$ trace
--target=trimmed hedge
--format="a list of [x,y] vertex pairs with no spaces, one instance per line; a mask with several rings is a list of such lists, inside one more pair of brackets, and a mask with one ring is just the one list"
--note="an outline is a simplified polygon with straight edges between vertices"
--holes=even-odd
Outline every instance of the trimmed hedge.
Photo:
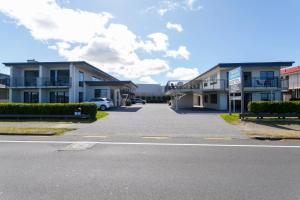
[[90,116],[90,118],[95,119],[97,111],[97,107],[96,104],[92,103],[0,103],[0,114],[16,114],[16,115],[20,114],[37,115],[74,115],[74,111],[78,109],[79,108],[81,108],[81,113]]
[[278,114],[295,113],[299,113],[300,115],[300,101],[292,101],[280,102],[262,101],[259,101],[255,102],[249,102],[248,107],[249,112],[256,113],[263,113]]

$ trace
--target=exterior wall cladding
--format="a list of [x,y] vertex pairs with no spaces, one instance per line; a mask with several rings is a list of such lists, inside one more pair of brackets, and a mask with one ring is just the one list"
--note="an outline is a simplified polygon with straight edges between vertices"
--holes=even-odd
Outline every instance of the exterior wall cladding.
[[[44,103],[59,102],[61,103],[74,102],[83,102],[98,97],[105,97],[113,100],[115,107],[122,104],[121,90],[123,88],[119,85],[91,86],[86,83],[93,81],[97,82],[108,81],[122,82],[106,73],[83,61],[69,62],[41,62],[33,61],[35,62],[15,63],[3,63],[10,68],[9,102]],[[97,92],[98,96],[95,96]]]
[[[289,84],[280,77],[280,70],[282,67],[291,66],[294,62],[272,62],[270,63],[229,63],[219,64],[192,80],[179,86],[173,84],[170,88],[170,83],[167,84],[166,89],[166,94],[173,96],[173,100],[171,102],[172,106],[180,108],[200,107],[219,110],[228,110],[229,103],[228,76],[229,71],[237,67],[241,66],[243,70],[244,85],[243,86],[244,89],[245,109],[249,101],[270,100],[278,101],[282,100],[282,90]],[[241,104],[240,100],[236,100],[235,103],[237,109],[239,109]],[[182,97],[176,98],[176,94],[181,94]]]

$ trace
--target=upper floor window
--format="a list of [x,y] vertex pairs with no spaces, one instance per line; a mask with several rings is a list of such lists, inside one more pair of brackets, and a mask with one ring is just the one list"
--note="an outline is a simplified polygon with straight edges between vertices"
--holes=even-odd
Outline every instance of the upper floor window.
[[217,74],[212,75],[210,77],[210,81],[216,81],[217,79]]
[[27,86],[37,86],[37,80],[39,76],[39,71],[37,70],[27,70],[25,71],[24,72],[24,85]]
[[84,73],[80,71],[79,74],[79,87],[83,87],[84,85]]
[[52,85],[61,86],[65,86],[69,84],[69,70],[50,70],[50,80]]
[[264,80],[269,79],[274,79],[274,71],[261,71],[260,74],[260,79]]

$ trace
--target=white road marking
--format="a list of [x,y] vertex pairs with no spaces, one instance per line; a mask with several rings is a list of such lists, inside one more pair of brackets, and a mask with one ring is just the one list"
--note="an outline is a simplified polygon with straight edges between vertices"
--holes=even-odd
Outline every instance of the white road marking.
[[143,143],[139,142],[109,142],[89,141],[20,141],[4,140],[0,140],[0,143],[20,143],[41,144],[80,144],[84,143],[88,144],[92,144],[113,145],[126,145],[157,146],[183,146],[189,147],[187,146],[210,147],[239,147],[258,148],[300,148],[300,145],[254,145],[248,144],[227,144],[197,143],[153,143],[147,142]]
[[72,143],[65,147],[61,149],[58,150],[60,151],[75,151],[86,150],[91,148],[96,144],[94,143],[87,143],[81,142],[83,143]]

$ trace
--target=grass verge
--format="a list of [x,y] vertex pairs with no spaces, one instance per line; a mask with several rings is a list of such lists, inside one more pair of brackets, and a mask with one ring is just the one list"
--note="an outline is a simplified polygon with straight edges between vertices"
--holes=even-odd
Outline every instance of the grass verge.
[[288,131],[264,132],[258,132],[260,131],[255,132],[251,131],[252,132],[245,132],[247,136],[253,139],[269,140],[273,140],[290,139],[299,140],[300,138],[300,133],[295,131]]
[[97,111],[96,117],[96,121],[97,120],[107,117],[105,116],[108,116],[108,113],[106,112],[101,111]]
[[0,135],[36,135],[47,136],[56,135],[60,135],[68,131],[71,131],[76,129],[64,128],[17,128],[5,127],[1,127],[0,130]]
[[239,114],[235,113],[231,114],[232,115],[228,114],[221,114],[220,117],[225,121],[229,123],[237,123],[239,120]]

